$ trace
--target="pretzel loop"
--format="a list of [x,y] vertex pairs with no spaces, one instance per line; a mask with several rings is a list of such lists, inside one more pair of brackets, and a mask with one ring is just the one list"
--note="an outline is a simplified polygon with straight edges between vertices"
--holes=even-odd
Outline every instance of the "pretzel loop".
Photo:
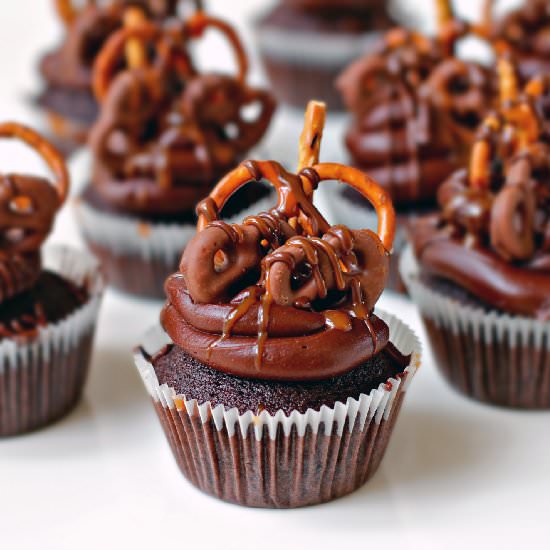
[[[387,251],[392,250],[395,233],[395,211],[390,198],[386,191],[371,178],[358,169],[334,163],[322,163],[311,167],[310,171],[318,175],[318,182],[333,180],[340,181],[349,185],[363,195],[375,208],[378,218],[378,237]],[[244,163],[222,179],[211,193],[208,202],[209,208],[198,208],[198,231],[202,231],[211,221],[216,221],[227,200],[237,191],[253,179],[248,166]],[[272,163],[259,162],[255,164],[258,168],[257,176],[267,180],[278,190],[278,201],[277,210],[284,215],[289,218],[299,215],[301,211],[308,209],[309,200],[302,187],[301,192],[297,197],[281,184],[280,180],[271,168]],[[308,211],[304,211],[306,215],[313,215],[321,231],[326,232],[330,226],[312,204]]]
[[248,60],[242,43],[238,35],[230,25],[219,19],[206,15],[203,11],[198,11],[184,25],[183,29],[185,35],[196,39],[202,37],[205,31],[209,28],[214,28],[220,31],[226,37],[234,52],[238,68],[238,74],[237,79],[241,84],[245,84],[248,71]]
[[13,139],[17,139],[24,142],[41,156],[53,173],[56,179],[54,184],[59,200],[59,207],[63,204],[67,197],[70,181],[68,170],[62,156],[55,147],[39,134],[33,130],[21,124],[13,122],[0,123],[0,138]]

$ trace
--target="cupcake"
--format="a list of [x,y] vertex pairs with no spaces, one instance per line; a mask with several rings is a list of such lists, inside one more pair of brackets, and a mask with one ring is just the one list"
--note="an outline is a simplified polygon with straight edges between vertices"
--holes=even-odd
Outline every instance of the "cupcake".
[[[225,176],[198,208],[198,232],[185,248],[178,272],[166,281],[167,302],[161,314],[161,326],[151,330],[136,353],[136,362],[183,476],[204,492],[230,502],[254,507],[291,508],[325,502],[356,490],[374,474],[384,454],[406,392],[420,361],[419,343],[411,330],[395,317],[373,309],[386,283],[395,222],[391,200],[375,182],[358,170],[338,164],[317,164],[324,117],[324,104],[311,101],[306,114],[306,125],[301,139],[299,171],[294,175],[274,161],[247,161]],[[368,230],[351,230],[342,225],[330,226],[312,203],[314,191],[321,182],[336,178],[356,188],[372,201],[380,217],[378,234]],[[257,180],[272,183],[279,197],[275,207],[235,224],[224,223],[218,215],[231,195],[239,188]]]
[[46,113],[53,138],[63,152],[69,153],[86,141],[87,135],[98,114],[98,108],[92,89],[92,73],[94,60],[108,37],[123,25],[125,7],[129,5],[139,6],[149,17],[164,18],[177,14],[178,0],[168,0],[160,2],[150,0],[111,0],[105,3],[88,2],[78,10],[73,0],[58,0],[54,3],[59,15],[66,28],[66,33],[60,46],[43,57],[40,63],[40,72],[44,81],[44,88],[37,100],[38,104]]
[[[95,90],[101,104],[99,117],[91,132],[89,142],[93,158],[91,178],[77,204],[78,215],[85,240],[104,265],[110,284],[123,291],[146,297],[162,298],[164,279],[177,268],[182,246],[195,232],[195,204],[208,192],[223,173],[234,167],[261,138],[268,127],[275,105],[269,93],[246,84],[247,58],[235,31],[223,21],[198,13],[186,22],[166,27],[149,23],[120,30],[111,37],[98,57],[95,73]],[[235,51],[239,72],[237,76],[198,72],[189,51],[191,42],[199,38],[210,27],[221,30]],[[238,194],[230,206],[230,214],[236,214],[267,198],[269,191],[265,186],[257,185]],[[120,57],[125,49],[129,68],[117,72]],[[252,116],[246,114],[250,109],[257,110]]]
[[21,139],[42,156],[55,175],[55,182],[29,175],[7,174],[0,176],[0,207],[2,211],[0,226],[0,437],[19,434],[45,426],[68,413],[79,401],[86,380],[93,337],[103,286],[97,262],[87,255],[62,247],[41,249],[52,227],[57,212],[65,200],[69,184],[68,174],[61,155],[47,142],[32,130],[15,123],[2,123],[0,127],[0,137]]
[[309,98],[319,97],[326,101],[332,110],[343,110],[343,103],[333,85],[337,76],[350,62],[370,49],[383,33],[395,24],[388,12],[387,0],[282,0],[256,23],[258,47],[266,70],[277,98],[284,103],[303,109]]
[[[472,29],[453,18],[448,2],[439,1],[439,33],[436,38],[432,39],[401,28],[388,32],[377,49],[350,65],[338,80],[338,87],[352,116],[351,123],[345,135],[345,142],[354,165],[368,173],[388,191],[394,201],[398,218],[398,228],[389,289],[402,290],[397,267],[398,255],[405,245],[407,228],[418,215],[434,209],[437,189],[443,180],[461,165],[474,138],[476,129],[493,100],[493,74],[478,64],[457,59],[454,55],[456,42]],[[334,220],[372,228],[376,227],[376,217],[369,204],[352,189],[346,188],[330,199]]]
[[500,113],[487,119],[474,146],[469,170],[463,169],[454,173],[439,190],[440,212],[416,223],[411,236],[413,248],[405,252],[401,262],[401,272],[413,299],[419,306],[435,355],[438,367],[452,386],[470,397],[493,404],[522,408],[550,408],[550,137],[533,107],[534,97],[517,97],[515,93],[506,99]]
[[492,16],[492,2],[487,2],[486,27],[488,36],[493,40],[508,44],[518,65],[518,72],[523,83],[539,75],[550,73],[550,41],[548,37],[550,32],[550,12],[548,0],[525,0],[520,7],[507,13],[504,17],[495,20]]

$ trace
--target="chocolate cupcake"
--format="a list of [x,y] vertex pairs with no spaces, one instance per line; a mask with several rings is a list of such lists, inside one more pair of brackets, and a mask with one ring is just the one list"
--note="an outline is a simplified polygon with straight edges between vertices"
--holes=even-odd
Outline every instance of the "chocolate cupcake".
[[18,138],[39,152],[56,176],[55,184],[41,177],[15,174],[0,175],[0,327],[0,437],[19,434],[42,427],[68,413],[80,399],[86,378],[97,315],[102,295],[103,285],[97,262],[87,255],[65,248],[40,249],[52,226],[56,213],[66,198],[70,180],[62,159],[52,146],[32,130],[15,123],[2,123],[0,127],[0,138]]
[[370,49],[384,31],[396,24],[389,14],[386,0],[282,0],[256,23],[258,47],[275,94],[280,101],[302,109],[311,97],[318,97],[327,102],[332,111],[343,110],[342,101],[334,86],[338,74],[352,61]]
[[45,110],[53,138],[63,152],[69,153],[86,142],[88,133],[98,114],[98,107],[92,89],[92,75],[94,61],[108,37],[123,25],[125,9],[129,6],[137,6],[150,18],[163,19],[176,15],[179,4],[186,3],[180,0],[164,0],[160,2],[152,0],[110,0],[104,3],[92,1],[86,2],[85,6],[78,9],[73,0],[55,0],[55,6],[66,28],[66,34],[60,46],[44,56],[40,63],[40,70],[44,83],[44,88],[37,100],[39,106]]
[[[161,326],[149,332],[135,359],[181,471],[198,488],[221,499],[247,506],[287,508],[316,504],[340,497],[360,487],[374,474],[384,454],[404,396],[420,361],[419,343],[409,328],[392,316],[373,310],[386,281],[395,220],[390,198],[375,182],[358,170],[337,164],[317,164],[324,117],[324,103],[310,102],[301,141],[300,167],[296,176],[274,161],[246,161],[226,176],[198,206],[198,232],[185,249],[179,270],[165,282],[168,299],[161,316]],[[314,190],[322,181],[338,179],[358,189],[374,203],[380,216],[379,233],[329,225],[313,205]],[[255,181],[269,181],[278,192],[277,206],[234,225],[220,221],[219,213],[232,193],[241,187]]]
[[[437,188],[453,171],[462,165],[475,136],[475,131],[494,100],[493,73],[475,63],[460,60],[453,56],[457,41],[472,30],[469,26],[453,18],[449,3],[441,0],[438,4],[440,33],[433,40],[403,28],[388,32],[375,51],[356,61],[339,77],[338,86],[348,109],[352,114],[352,122],[345,135],[346,145],[354,165],[372,176],[390,193],[398,214],[398,229],[389,288],[401,290],[397,266],[398,255],[406,243],[406,231],[411,222],[419,216],[435,208]],[[352,189],[345,188],[329,199],[334,220],[372,228],[376,227],[376,217],[369,205]]]
[[451,385],[467,395],[489,403],[520,408],[550,408],[550,138],[532,105],[536,98],[519,97],[514,93],[507,97],[499,114],[488,118],[474,147],[469,171],[463,169],[452,175],[439,190],[440,212],[417,223],[412,234],[413,249],[406,252],[401,263],[401,272],[413,299],[419,306],[440,369]]
[[519,76],[524,83],[537,76],[550,73],[550,8],[547,0],[525,0],[520,7],[510,12],[503,17],[495,20],[492,16],[493,3],[486,0],[487,10],[485,26],[489,37],[496,42],[503,42],[510,48],[518,67]]
[[[236,33],[230,26],[201,12],[182,24],[165,27],[152,23],[120,30],[111,37],[98,58],[95,74],[95,91],[101,102],[101,112],[90,136],[93,164],[91,181],[82,194],[77,206],[84,237],[105,268],[110,283],[121,290],[142,296],[162,298],[165,278],[177,268],[182,246],[195,232],[195,205],[213,186],[222,174],[235,166],[262,137],[268,126],[275,107],[274,101],[267,92],[246,85],[247,59]],[[237,76],[198,72],[189,53],[190,44],[209,27],[218,28],[228,39],[236,54],[239,72]],[[238,194],[231,203],[232,214],[243,212],[269,195],[269,189],[259,185]],[[117,73],[118,60],[125,48],[130,68]],[[246,115],[247,108],[257,108],[253,119]]]

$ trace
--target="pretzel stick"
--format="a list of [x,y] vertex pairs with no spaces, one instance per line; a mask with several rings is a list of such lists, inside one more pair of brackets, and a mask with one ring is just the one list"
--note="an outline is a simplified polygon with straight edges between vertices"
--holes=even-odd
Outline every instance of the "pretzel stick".
[[435,4],[437,25],[439,30],[443,29],[449,22],[453,20],[453,12],[450,0],[436,0]]
[[518,99],[519,91],[518,81],[515,68],[510,59],[506,56],[499,58],[497,66],[497,71],[499,79],[499,89],[501,106],[506,109],[510,104]]
[[[147,62],[147,57],[146,50],[142,42],[139,38],[133,37],[128,39],[125,48],[125,54],[128,66],[131,68],[137,68],[144,67]],[[130,29],[139,27],[145,23],[147,19],[143,11],[140,8],[133,6],[126,9],[124,15],[124,26],[126,29]]]
[[326,103],[313,100],[308,103],[304,119],[304,127],[299,142],[299,154],[298,173],[307,167],[311,167],[319,162],[320,147],[326,118]]
[[482,6],[480,24],[477,26],[484,35],[484,36],[489,37],[491,33],[491,28],[493,20],[493,0],[484,0]]
[[471,187],[477,189],[488,189],[489,187],[491,175],[491,146],[487,139],[483,139],[476,142],[473,147],[470,161],[469,182]]
[[453,11],[450,0],[436,0],[435,3],[437,27],[438,31],[439,39],[443,46],[446,55],[452,55],[454,41],[455,37],[449,34],[449,25],[454,19]]
[[77,17],[78,13],[73,4],[73,0],[55,0],[55,7],[58,14],[60,18],[67,27],[71,25]]

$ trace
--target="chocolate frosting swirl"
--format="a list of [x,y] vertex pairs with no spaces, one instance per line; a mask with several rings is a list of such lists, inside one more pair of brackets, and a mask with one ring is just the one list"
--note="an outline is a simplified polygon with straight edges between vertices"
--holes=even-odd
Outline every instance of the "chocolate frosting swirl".
[[[386,346],[389,338],[388,328],[372,311],[388,276],[388,251],[392,246],[395,219],[391,202],[385,192],[360,171],[334,164],[319,164],[306,167],[297,175],[290,173],[277,163],[247,161],[225,177],[198,207],[199,231],[185,249],[179,271],[168,279],[166,286],[168,299],[161,316],[162,324],[175,343],[197,359],[213,368],[242,377],[281,380],[309,380],[329,378],[346,372],[363,363]],[[352,185],[373,202],[379,214],[379,236],[367,230],[352,231],[343,226],[330,226],[312,204],[313,193],[319,183],[329,179],[339,179]],[[218,220],[219,212],[231,194],[251,181],[268,181],[277,189],[278,205],[271,210],[245,219],[241,225],[230,225]],[[316,144],[320,138],[315,132],[308,143]]]
[[[454,173],[439,190],[440,214],[424,220],[415,227],[412,236],[416,254],[424,269],[457,284],[486,304],[509,313],[549,320],[550,316],[550,148],[542,133],[532,142],[523,143],[521,126],[511,127],[512,119],[516,125],[521,121],[513,112],[506,112],[500,120],[494,116],[482,130],[480,139],[475,146],[470,171],[464,170]],[[525,119],[524,126],[531,127],[528,98],[517,103]]]
[[0,174],[0,304],[5,301],[30,288],[36,283],[41,271],[40,248],[50,231],[57,211],[65,199],[68,188],[68,175],[62,159],[58,152],[40,136],[30,129],[15,123],[2,123],[0,127],[0,138],[17,138],[23,140],[42,155],[57,177],[55,185],[45,179],[26,175]]
[[[182,25],[163,28],[157,25],[144,26],[138,29],[124,29],[112,36],[99,57],[96,67],[96,92],[103,98],[99,120],[92,130],[90,141],[95,160],[93,182],[97,190],[108,203],[129,212],[153,214],[169,214],[191,209],[219,177],[233,166],[265,133],[275,108],[274,101],[269,93],[246,85],[247,61],[239,39],[231,27],[221,21],[208,17],[201,13]],[[206,27],[216,27],[226,35],[235,50],[240,75],[199,74],[188,52],[189,41],[200,36]],[[127,41],[136,37],[156,50],[156,58],[149,66],[130,68],[112,76],[118,58]],[[248,107],[258,107],[258,114],[251,120],[244,113]]]
[[370,53],[350,66],[339,78],[337,84],[346,105],[353,115],[352,123],[346,134],[346,144],[355,165],[367,171],[388,190],[396,204],[434,202],[438,185],[454,170],[460,167],[475,136],[475,129],[493,100],[493,84],[490,72],[478,65],[453,58],[448,36],[452,42],[469,31],[468,27],[453,20],[444,32],[447,39],[431,39],[403,29],[396,29],[388,33],[376,52]]

